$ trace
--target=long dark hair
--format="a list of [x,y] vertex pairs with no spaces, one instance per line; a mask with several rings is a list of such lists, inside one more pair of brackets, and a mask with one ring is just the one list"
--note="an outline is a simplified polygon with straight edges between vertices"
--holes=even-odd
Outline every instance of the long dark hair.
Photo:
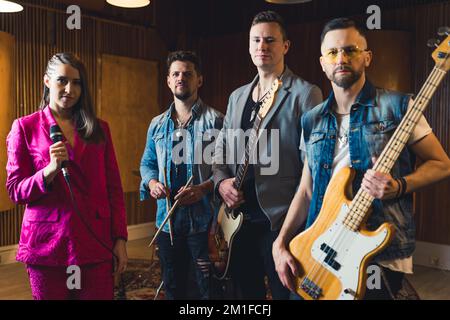
[[[58,64],[68,64],[79,71],[81,84],[81,94],[78,101],[73,107],[73,120],[74,120],[77,132],[84,141],[98,143],[104,140],[104,134],[97,118],[88,86],[86,69],[83,63],[73,54],[64,52],[55,54],[48,62],[45,73],[48,77],[52,77]],[[50,91],[48,87],[44,84],[43,96],[40,105],[40,109],[44,109],[49,103],[49,95]]]

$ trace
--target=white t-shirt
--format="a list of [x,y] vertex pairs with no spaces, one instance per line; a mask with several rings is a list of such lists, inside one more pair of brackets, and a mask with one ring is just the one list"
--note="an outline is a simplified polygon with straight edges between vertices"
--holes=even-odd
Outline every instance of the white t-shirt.
[[[337,115],[336,113],[337,126],[338,124],[336,141],[332,166],[332,177],[344,167],[350,167],[350,155],[348,141],[348,134],[350,115]],[[380,262],[381,265],[395,271],[412,274],[413,270],[412,256],[402,259],[398,259]],[[432,132],[432,130],[424,116],[422,115],[407,143],[407,145],[411,145],[420,140]],[[300,146],[300,150],[306,154],[306,147],[302,130]]]

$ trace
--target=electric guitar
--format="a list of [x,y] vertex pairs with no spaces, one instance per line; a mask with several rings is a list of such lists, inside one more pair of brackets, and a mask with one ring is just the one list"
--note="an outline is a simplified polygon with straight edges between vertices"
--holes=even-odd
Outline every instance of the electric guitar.
[[[243,213],[228,208],[225,203],[222,203],[216,219],[211,223],[209,232],[208,241],[209,258],[213,266],[215,276],[220,280],[224,279],[227,275],[230,263],[232,244],[235,236],[241,227],[243,220]],[[267,93],[262,100],[254,122],[248,142],[246,145],[243,160],[238,166],[234,186],[237,190],[241,190],[249,164],[250,156],[254,154],[258,139],[258,134],[261,123],[271,108],[275,99],[278,90],[282,83],[279,79],[276,79]]]
[[[317,219],[310,227],[291,240],[289,250],[300,265],[300,276],[295,279],[296,291],[303,299],[312,300],[360,299],[364,297],[367,277],[366,270],[371,258],[385,249],[392,239],[394,234],[394,227],[388,223],[384,223],[375,231],[366,230],[365,222],[370,213],[370,209],[374,198],[360,188],[353,200],[350,197],[355,170],[350,168],[344,168],[332,178],[325,194],[322,207]],[[410,107],[376,162],[373,169],[383,173],[389,173],[400,154],[438,86],[450,68],[450,28],[441,28],[438,33],[448,37],[437,48],[432,55],[435,62],[435,66],[411,107]]]

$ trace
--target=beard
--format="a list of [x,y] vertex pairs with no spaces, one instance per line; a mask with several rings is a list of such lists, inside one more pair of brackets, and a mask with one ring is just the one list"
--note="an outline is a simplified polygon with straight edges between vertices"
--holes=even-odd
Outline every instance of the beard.
[[[364,71],[356,71],[349,66],[340,66],[334,70],[330,78],[329,76],[329,79],[337,85],[345,90],[349,88],[360,79],[363,72]],[[347,71],[350,73],[343,75],[339,77],[336,76],[336,73],[343,70]]]
[[179,92],[177,92],[174,94],[176,98],[182,101],[184,101],[188,99],[192,96],[192,91],[191,93],[188,89],[187,91]]

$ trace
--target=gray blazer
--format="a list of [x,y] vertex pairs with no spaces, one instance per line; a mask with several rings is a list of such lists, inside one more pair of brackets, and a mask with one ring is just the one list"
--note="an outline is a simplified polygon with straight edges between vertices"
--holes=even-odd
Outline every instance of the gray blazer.
[[[270,165],[254,164],[256,191],[259,204],[263,211],[270,221],[272,230],[278,230],[281,226],[300,181],[302,166],[300,155],[301,118],[302,114],[322,102],[322,93],[318,87],[303,80],[294,74],[286,67],[278,93],[272,107],[263,120],[261,124],[260,130],[267,129],[267,143],[258,143],[259,154],[272,156],[272,161]],[[237,89],[230,95],[223,127],[216,141],[213,169],[213,177],[216,192],[219,184],[222,180],[236,176],[238,158],[239,152],[234,152],[234,159],[230,159],[230,142],[227,138],[228,129],[240,129],[243,111],[251,90],[256,84],[260,77],[256,76],[252,82]],[[268,167],[277,168],[276,161],[278,161],[278,171],[267,174],[263,169]],[[271,130],[278,129],[279,139],[273,140],[276,145],[272,146],[271,139],[276,138],[276,134]]]

